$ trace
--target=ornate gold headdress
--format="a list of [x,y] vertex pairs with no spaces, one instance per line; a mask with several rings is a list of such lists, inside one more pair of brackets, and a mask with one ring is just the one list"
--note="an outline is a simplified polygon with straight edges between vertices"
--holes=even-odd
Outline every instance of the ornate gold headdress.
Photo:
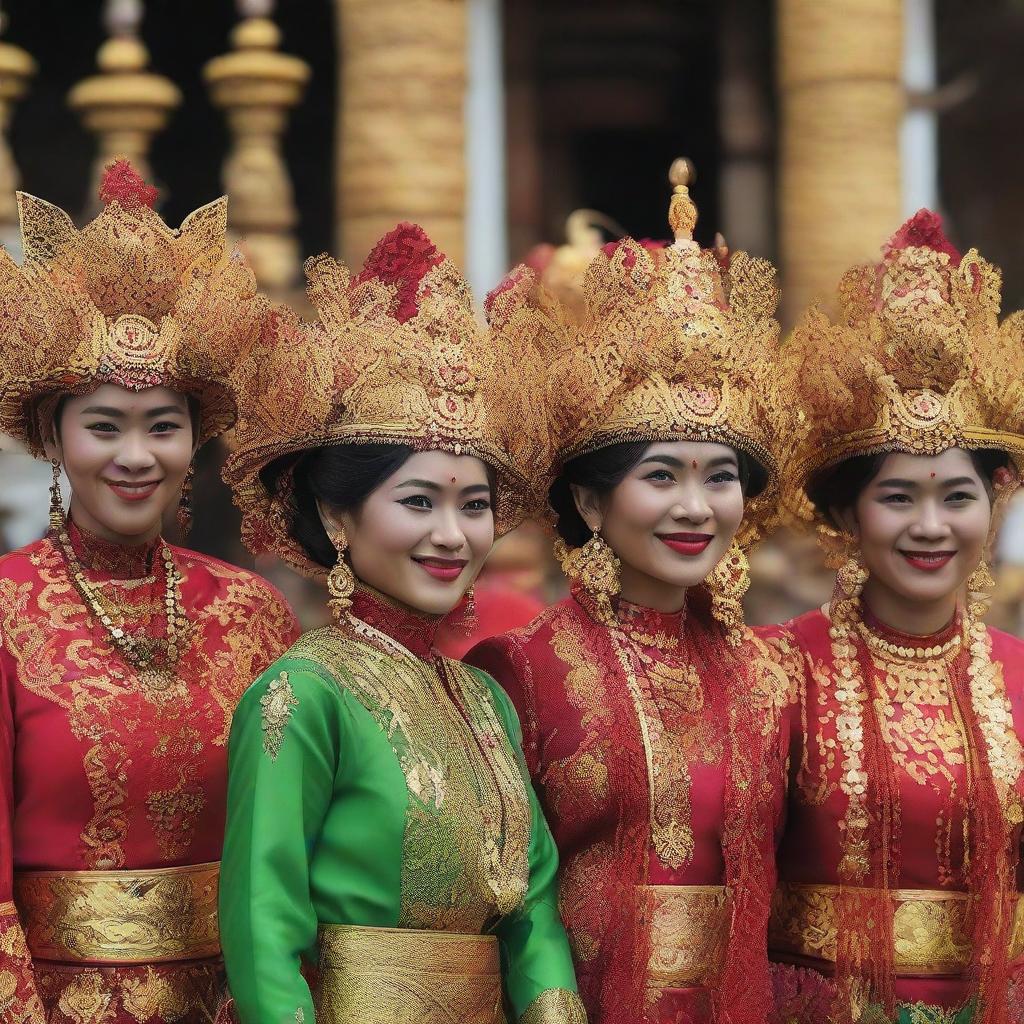
[[193,212],[176,232],[150,207],[156,195],[124,160],[109,167],[99,192],[106,208],[80,232],[63,210],[34,196],[18,193],[24,257],[21,267],[0,251],[0,321],[5,339],[0,347],[0,429],[25,443],[36,455],[43,454],[49,399],[72,393],[85,393],[108,381],[136,390],[161,385],[195,396],[200,403],[199,443],[231,426],[235,406],[227,381],[231,364],[260,334],[268,307],[257,294],[254,277],[240,255],[226,251],[226,198],[222,198]]
[[551,348],[548,396],[554,441],[553,472],[576,456],[624,441],[696,440],[726,443],[750,455],[767,472],[768,484],[749,506],[748,527],[754,527],[771,508],[777,464],[773,451],[786,408],[774,375],[779,328],[775,316],[778,295],[772,265],[741,252],[729,254],[722,243],[714,251],[701,250],[692,237],[698,214],[687,189],[693,173],[688,160],[677,160],[669,173],[674,188],[669,217],[676,242],[662,248],[628,239],[608,245],[591,263],[582,280],[583,308],[564,318],[575,322],[544,334]]
[[838,289],[838,315],[834,321],[816,306],[806,313],[785,347],[787,373],[805,418],[794,461],[794,482],[803,487],[819,472],[853,456],[886,452],[937,454],[951,447],[1002,450],[1024,469],[1024,345],[1024,321],[1018,313],[999,324],[1000,272],[971,249],[962,259],[943,234],[940,217],[923,209],[901,227],[884,248],[880,264],[855,266],[843,276]]
[[546,450],[542,403],[536,399],[540,381],[539,356],[516,329],[525,300],[521,288],[509,287],[494,295],[488,306],[490,331],[483,330],[476,317],[468,287],[456,267],[415,224],[401,224],[379,242],[356,277],[327,255],[307,261],[308,295],[320,319],[305,325],[281,309],[264,347],[238,367],[236,377],[240,399],[237,447],[223,470],[243,514],[243,539],[253,552],[274,551],[302,572],[323,573],[288,534],[295,512],[287,469],[269,490],[260,476],[262,469],[279,458],[335,443],[393,443],[478,456],[494,468],[498,483],[495,508],[496,531],[511,530],[524,516],[529,500],[529,480]]

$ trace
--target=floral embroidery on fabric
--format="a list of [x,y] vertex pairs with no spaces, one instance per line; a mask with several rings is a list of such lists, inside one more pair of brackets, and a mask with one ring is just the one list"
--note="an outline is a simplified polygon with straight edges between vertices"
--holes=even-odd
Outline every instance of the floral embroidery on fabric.
[[269,685],[267,690],[260,699],[263,736],[263,749],[273,762],[277,760],[283,741],[285,730],[295,708],[299,702],[295,695],[286,671],[282,671]]

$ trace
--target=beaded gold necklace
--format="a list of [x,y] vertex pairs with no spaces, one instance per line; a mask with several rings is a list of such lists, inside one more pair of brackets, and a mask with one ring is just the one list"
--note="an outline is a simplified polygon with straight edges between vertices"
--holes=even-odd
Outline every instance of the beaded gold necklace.
[[134,636],[125,629],[127,615],[89,579],[74,549],[65,518],[51,516],[51,526],[68,567],[70,578],[82,599],[123,657],[136,670],[140,682],[146,690],[160,692],[168,690],[176,679],[176,667],[186,644],[189,624],[181,605],[180,587],[183,579],[175,564],[171,550],[166,543],[161,542],[160,553],[165,572],[165,585],[163,603],[166,620],[166,638],[147,637],[141,638]]

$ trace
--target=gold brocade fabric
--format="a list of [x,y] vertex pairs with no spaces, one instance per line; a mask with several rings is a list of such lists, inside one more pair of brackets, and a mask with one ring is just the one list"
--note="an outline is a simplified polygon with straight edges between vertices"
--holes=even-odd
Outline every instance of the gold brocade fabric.
[[498,942],[496,937],[427,930],[325,925],[319,929],[319,980],[313,992],[317,1021],[328,1024],[505,1024]]
[[548,989],[535,999],[521,1016],[519,1024],[587,1024],[586,1010],[578,994],[566,989]]
[[648,986],[655,995],[668,988],[679,988],[703,984],[720,968],[728,940],[731,911],[724,886],[705,885],[691,886],[654,885],[640,887],[640,894],[651,932],[651,955],[649,963]]
[[[894,960],[897,973],[916,975],[959,975],[971,962],[971,947],[964,926],[968,897],[967,893],[942,890],[895,890],[890,893],[895,909],[894,938]],[[839,887],[830,885],[790,885],[780,886],[776,893],[769,929],[769,946],[777,958],[799,957],[835,962],[839,932],[838,907]],[[1024,956],[1024,904],[1016,900],[1009,956],[1011,962]]]
[[[525,785],[486,684],[460,662],[419,659],[372,628],[353,619],[352,624],[309,632],[292,648],[292,655],[322,664],[365,706],[389,740],[403,772],[409,796],[404,842],[400,928],[482,932],[490,922],[519,908],[527,891],[529,872],[530,809]],[[394,650],[380,650],[380,643],[392,643]],[[366,631],[366,639],[354,632],[358,627]]]
[[143,871],[15,872],[14,893],[29,948],[34,959],[116,965],[146,964],[203,959],[220,955],[217,916],[219,864],[207,864]]

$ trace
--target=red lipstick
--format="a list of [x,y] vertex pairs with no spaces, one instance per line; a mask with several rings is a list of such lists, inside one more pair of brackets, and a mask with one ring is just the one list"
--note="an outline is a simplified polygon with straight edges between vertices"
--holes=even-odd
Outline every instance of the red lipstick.
[[152,496],[162,481],[160,480],[140,482],[116,481],[104,479],[104,481],[121,500],[132,503],[144,501]]
[[900,550],[900,554],[904,557],[911,566],[920,571],[927,572],[937,572],[946,566],[957,553],[953,551],[916,551]]
[[658,535],[659,539],[667,546],[679,554],[692,557],[701,554],[714,539],[713,535],[698,533],[679,532],[681,533],[663,534]]
[[434,578],[444,582],[452,582],[458,578],[467,564],[466,560],[429,557],[413,556],[413,560]]

